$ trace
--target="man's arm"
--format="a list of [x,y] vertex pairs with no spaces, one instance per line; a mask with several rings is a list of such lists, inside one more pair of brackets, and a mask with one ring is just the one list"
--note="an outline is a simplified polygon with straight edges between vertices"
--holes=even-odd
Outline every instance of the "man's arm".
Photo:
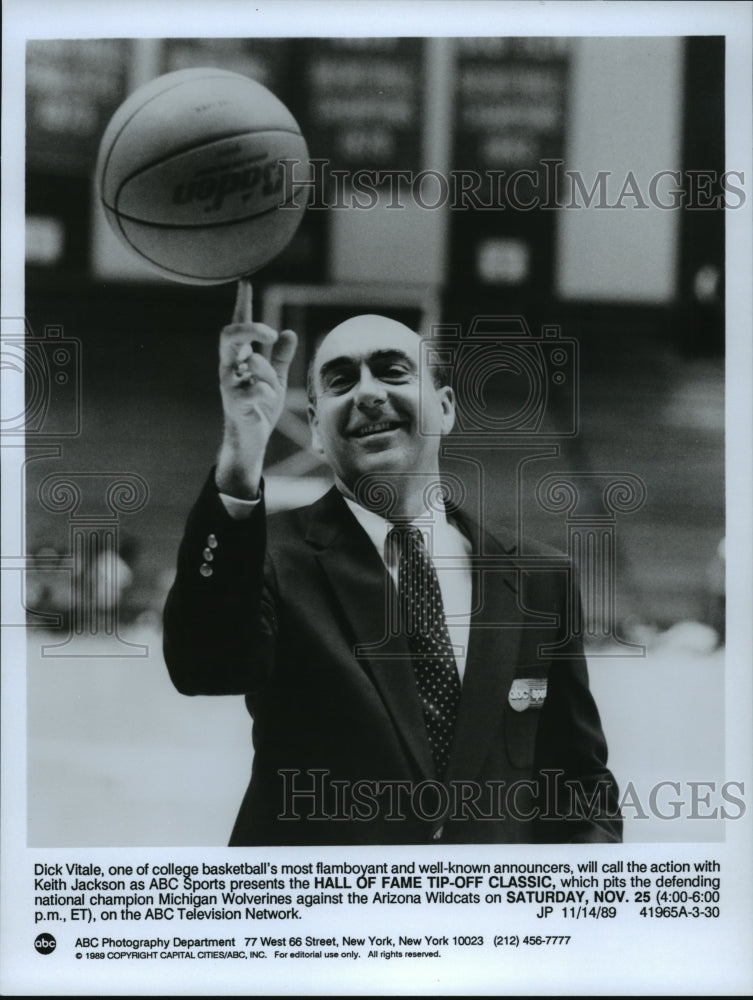
[[544,842],[620,842],[622,838],[622,819],[618,809],[619,794],[617,784],[607,765],[607,745],[596,705],[589,689],[586,664],[582,655],[570,659],[555,660],[550,667],[547,696],[543,709],[537,744],[536,764],[541,793],[538,838]]
[[228,514],[218,494],[212,470],[188,518],[178,555],[176,579],[168,596],[164,612],[164,656],[173,683],[183,694],[247,694],[261,684],[268,669],[273,617],[265,613],[265,605],[272,601],[264,570],[266,541],[263,499],[250,518],[236,521]]
[[[262,683],[272,661],[274,625],[273,588],[265,569],[266,519],[260,491],[263,463],[269,438],[283,410],[289,366],[297,345],[293,331],[276,332],[269,327],[250,321],[250,284],[241,280],[233,322],[220,332],[219,379],[225,426],[218,461],[190,515],[179,551],[176,580],[166,602],[164,621],[164,655],[173,683],[185,694],[237,694],[250,692]],[[242,519],[230,515],[219,493],[243,500],[259,500]]]
[[[540,777],[540,816],[537,833],[542,842],[620,842],[622,838],[622,818],[619,811],[619,792],[617,784],[607,765],[608,749],[597,707],[590,690],[581,629],[574,633],[574,626],[582,617],[578,576],[573,568],[566,578],[574,594],[562,593],[559,600],[560,630],[558,641],[567,643],[567,655],[553,659],[549,669],[547,695],[542,710],[536,747],[535,766]],[[565,609],[570,605],[574,622],[569,622]]]

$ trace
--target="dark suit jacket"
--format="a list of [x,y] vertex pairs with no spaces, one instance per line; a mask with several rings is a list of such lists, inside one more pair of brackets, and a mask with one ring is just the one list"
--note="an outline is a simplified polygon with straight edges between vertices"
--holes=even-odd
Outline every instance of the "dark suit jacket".
[[[484,534],[457,516],[472,542],[473,615],[457,729],[444,787],[436,781],[405,638],[388,634],[386,607],[392,583],[371,541],[335,489],[309,507],[265,517],[262,504],[246,522],[229,518],[210,477],[188,520],[179,554],[177,576],[165,608],[164,654],[171,677],[184,694],[243,694],[253,721],[253,772],[229,843],[237,845],[464,842],[617,841],[622,837],[615,782],[606,766],[606,746],[578,640],[571,641],[567,657],[551,659],[538,650],[563,640],[569,573],[553,569],[529,572],[516,564],[514,540]],[[511,693],[529,690],[531,679],[542,694],[546,680],[544,703],[515,712]],[[209,563],[204,554],[210,534],[217,540]]]

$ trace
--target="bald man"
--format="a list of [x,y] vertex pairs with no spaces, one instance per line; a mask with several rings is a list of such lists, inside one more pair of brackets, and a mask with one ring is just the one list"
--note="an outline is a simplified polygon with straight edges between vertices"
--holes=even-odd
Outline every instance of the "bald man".
[[[295,334],[252,323],[242,308],[221,334],[219,375],[225,426],[217,462],[189,518],[178,558],[177,576],[165,609],[165,657],[174,685],[184,694],[243,694],[254,724],[251,779],[230,838],[231,845],[579,842],[621,840],[616,784],[606,765],[606,745],[579,646],[568,659],[549,660],[538,651],[562,640],[567,599],[563,573],[525,571],[515,563],[515,538],[486,536],[461,512],[440,505],[439,442],[453,429],[456,397],[440,373],[429,369],[418,334],[384,316],[358,316],[331,330],[317,351],[309,374],[309,416],[313,446],[333,471],[335,486],[311,507],[265,516],[262,471],[268,439],[282,411]],[[529,608],[560,625],[531,627]]]

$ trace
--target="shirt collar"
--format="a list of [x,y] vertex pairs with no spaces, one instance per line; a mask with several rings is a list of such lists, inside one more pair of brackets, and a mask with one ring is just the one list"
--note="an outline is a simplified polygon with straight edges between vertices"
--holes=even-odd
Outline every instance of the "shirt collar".
[[[458,546],[453,537],[459,533],[449,522],[445,511],[432,509],[425,512],[410,523],[423,531],[425,538],[428,534],[433,541],[434,553],[451,552]],[[387,537],[394,524],[380,515],[365,508],[350,498],[343,495],[343,499],[369,537],[382,558],[387,560],[386,543]]]

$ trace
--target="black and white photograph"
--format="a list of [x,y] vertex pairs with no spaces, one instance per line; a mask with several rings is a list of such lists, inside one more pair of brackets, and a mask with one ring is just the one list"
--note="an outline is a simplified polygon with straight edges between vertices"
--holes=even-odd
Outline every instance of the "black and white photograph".
[[261,2],[121,4],[118,11],[13,0],[4,10],[2,306],[2,938],[1,991],[20,995],[271,994],[751,993],[751,509],[753,5],[749,3]]

